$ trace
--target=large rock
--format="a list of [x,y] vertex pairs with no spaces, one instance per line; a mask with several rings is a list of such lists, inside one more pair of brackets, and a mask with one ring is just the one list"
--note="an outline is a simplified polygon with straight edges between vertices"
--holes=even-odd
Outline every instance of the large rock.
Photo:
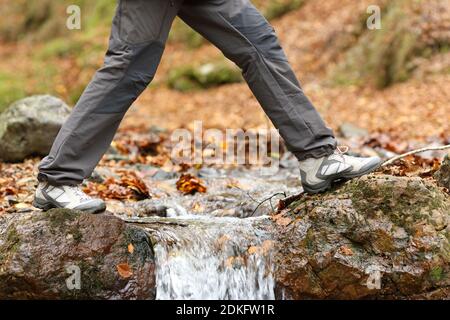
[[278,297],[285,297],[295,299],[321,299],[326,298],[349,299],[374,298],[450,298],[450,204],[449,197],[432,183],[418,178],[406,178],[375,175],[352,181],[336,191],[321,195],[304,197],[293,203],[283,213],[294,221],[286,227],[279,227],[278,235],[279,250],[276,261],[278,270],[276,276]]
[[[337,190],[320,195],[300,197],[273,219],[256,219],[252,224],[254,234],[271,238],[269,263],[274,263],[276,298],[301,299],[405,299],[420,298],[425,299],[450,298],[450,200],[448,195],[430,179],[371,175],[347,183]],[[167,241],[174,242],[180,229],[195,224],[189,231],[196,230],[196,222],[183,219],[179,226],[175,220],[150,224],[129,224],[109,214],[91,215],[60,209],[47,212],[23,213],[0,217],[0,298],[21,298],[144,299],[154,299],[156,294],[155,261],[152,246],[155,230],[167,235]],[[65,282],[70,276],[67,269],[73,266],[80,268],[81,290],[69,290]],[[238,249],[246,252],[250,250],[246,241],[234,238],[243,247]],[[227,237],[239,237],[239,233],[227,231]],[[205,272],[201,269],[194,270],[188,268],[185,272]],[[218,253],[211,249],[211,256]]]
[[[0,219],[0,299],[153,299],[155,295],[154,262],[152,250],[146,235],[141,229],[125,223],[120,219],[107,215],[89,215],[66,210],[56,209],[46,213],[36,212],[29,214],[19,214]],[[80,290],[71,286],[77,283],[69,277],[80,275]]]
[[33,96],[16,102],[6,109],[0,116],[0,159],[7,161],[21,161],[26,157],[32,155],[47,155],[57,134],[70,112],[69,107],[60,99],[47,95]]
[[446,188],[450,191],[450,151],[444,158],[442,162],[441,166],[437,172],[435,174],[435,178],[439,185]]

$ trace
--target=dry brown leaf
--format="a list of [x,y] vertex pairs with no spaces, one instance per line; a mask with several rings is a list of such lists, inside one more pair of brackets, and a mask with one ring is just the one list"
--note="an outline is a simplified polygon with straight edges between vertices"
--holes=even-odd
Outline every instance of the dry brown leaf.
[[202,180],[190,174],[182,174],[180,178],[176,183],[177,189],[185,194],[195,194],[196,192],[205,193],[207,189],[204,185]]
[[341,246],[339,250],[340,253],[346,256],[352,256],[353,254],[353,253],[352,249],[346,246]]
[[260,253],[262,249],[260,248],[262,247],[255,246],[251,246],[250,248],[249,246],[248,253],[251,254],[255,254]]
[[120,276],[125,279],[128,278],[130,278],[133,274],[131,269],[128,263],[122,263],[117,265],[117,270]]
[[234,264],[235,257],[231,256],[230,258],[229,256],[225,262],[225,266],[228,268],[234,267],[233,266],[233,262]]

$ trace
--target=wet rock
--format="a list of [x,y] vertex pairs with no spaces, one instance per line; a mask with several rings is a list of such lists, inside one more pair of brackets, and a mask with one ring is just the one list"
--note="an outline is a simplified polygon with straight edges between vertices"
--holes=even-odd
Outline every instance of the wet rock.
[[[152,250],[146,235],[142,230],[110,215],[90,215],[67,210],[56,209],[45,213],[40,212],[2,217],[0,221],[0,299],[152,299],[155,295],[154,262]],[[132,274],[125,274],[125,278],[118,273],[118,265],[128,265]],[[74,278],[70,280],[70,276],[76,274],[80,270],[80,285],[78,290]],[[133,244],[131,252],[129,244]]]
[[440,169],[436,172],[435,177],[435,178],[439,185],[446,188],[450,190],[450,151],[444,158],[441,165]]
[[290,152],[285,152],[287,153],[284,153],[280,160],[280,166],[281,168],[296,169],[298,168],[298,161],[296,157]]
[[220,177],[224,175],[220,172],[220,170],[213,168],[203,167],[205,168],[201,168],[198,172],[198,176],[201,178],[211,178]]
[[322,195],[302,197],[283,212],[294,221],[286,227],[278,227],[278,239],[279,249],[276,260],[277,268],[276,276],[278,297],[284,297],[294,299],[322,299],[326,298],[345,299],[378,298],[394,298],[398,299],[444,295],[450,284],[450,198],[439,188],[430,182],[416,178],[371,175],[348,183],[338,190]]
[[21,161],[26,157],[32,155],[38,155],[43,156],[47,155],[57,134],[70,112],[69,107],[60,99],[47,95],[29,97],[16,102],[6,109],[0,116],[0,158],[6,161]]
[[153,199],[148,199],[146,200],[138,201],[132,205],[132,208],[135,214],[136,215],[140,217],[153,216],[165,217],[167,216],[167,212],[169,208],[165,205],[156,203]]
[[177,177],[177,173],[173,172],[169,172],[161,169],[158,169],[151,177],[152,180],[155,180],[160,181],[174,179]]
[[367,137],[369,135],[368,131],[362,128],[356,126],[350,123],[343,123],[339,128],[340,133],[343,137],[348,139],[353,138]]
[[[294,299],[449,299],[450,233],[450,197],[430,179],[386,176],[378,174],[350,181],[338,189],[321,195],[294,197],[277,219],[270,219],[266,216],[242,219],[246,217],[268,214],[274,210],[268,201],[260,203],[280,185],[264,184],[265,194],[255,193],[255,189],[247,188],[243,180],[240,188],[210,188],[212,193],[152,199],[123,205],[133,207],[130,214],[123,208],[114,213],[134,224],[127,223],[111,215],[87,215],[65,210],[54,210],[47,213],[33,212],[0,217],[0,298],[19,298],[152,299],[157,291],[163,297],[165,290],[174,289],[183,296],[193,288],[194,292],[203,279],[193,284],[191,279],[220,278],[223,298],[229,290],[235,290],[233,271],[243,268],[246,283],[259,283],[252,289],[238,290],[233,298],[256,296],[261,283],[265,284],[263,296]],[[66,285],[69,266],[80,266],[82,290],[69,290]],[[254,266],[264,266],[264,273],[254,272],[245,262],[255,253],[258,263]],[[118,272],[117,266],[128,264],[132,275],[124,279]],[[165,267],[170,259],[174,269],[187,271],[171,273]],[[159,269],[159,287],[155,290],[155,271]],[[224,267],[232,265],[232,273],[224,272]],[[218,282],[212,281],[210,286],[216,288]],[[152,252],[162,255],[155,259]],[[121,274],[129,274],[125,267]]]

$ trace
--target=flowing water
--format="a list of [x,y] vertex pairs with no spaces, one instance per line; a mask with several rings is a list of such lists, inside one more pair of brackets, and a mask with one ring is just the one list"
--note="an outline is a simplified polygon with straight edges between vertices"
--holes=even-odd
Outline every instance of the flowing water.
[[254,228],[252,219],[244,219],[244,221],[235,221],[239,218],[209,218],[188,220],[188,226],[178,228],[170,227],[159,228],[153,235],[157,240],[155,247],[156,265],[157,299],[274,299],[274,287],[271,242],[262,231]]
[[[271,180],[261,179],[248,173],[235,175],[233,183],[240,186],[230,190],[229,180],[216,177],[210,180],[205,179],[208,186],[208,193],[192,196],[174,195],[168,191],[166,196],[140,203],[140,219],[151,236],[155,251],[157,299],[275,299],[274,286],[273,242],[265,231],[265,227],[269,225],[267,214],[273,210],[269,200],[260,202],[279,192],[289,194],[298,191],[298,180],[295,176],[285,175],[271,177]],[[145,212],[164,212],[164,217],[146,216]],[[169,186],[175,181],[166,181]]]

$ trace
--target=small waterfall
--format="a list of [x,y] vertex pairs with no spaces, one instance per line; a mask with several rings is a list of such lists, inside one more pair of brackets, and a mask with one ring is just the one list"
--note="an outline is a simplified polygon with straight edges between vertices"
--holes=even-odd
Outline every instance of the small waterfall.
[[151,230],[156,259],[156,269],[157,299],[168,299],[172,300],[185,299],[275,299],[272,256],[272,243],[261,230],[255,227],[258,221],[262,221],[265,217],[243,219],[233,218],[191,217],[164,219],[168,222]]
[[234,169],[204,179],[209,191],[205,192],[187,196],[169,189],[176,184],[176,180],[151,182],[153,198],[133,204],[130,211],[121,209],[117,211],[130,213],[125,219],[132,223],[135,218],[147,229],[155,253],[156,299],[185,300],[199,299],[236,300],[275,300],[274,258],[275,252],[274,244],[267,229],[273,227],[267,215],[273,212],[277,198],[297,192],[299,188],[298,172],[295,166],[295,173],[289,169],[283,169],[269,178],[259,176],[257,171]]

